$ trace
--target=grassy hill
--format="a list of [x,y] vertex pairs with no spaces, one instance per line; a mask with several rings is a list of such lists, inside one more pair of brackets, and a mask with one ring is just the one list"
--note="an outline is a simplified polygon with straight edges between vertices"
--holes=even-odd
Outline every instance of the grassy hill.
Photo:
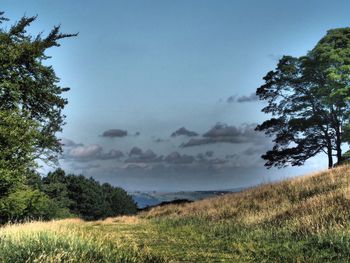
[[0,230],[0,262],[58,262],[331,262],[350,262],[350,166],[343,166],[332,170],[277,183],[264,185],[237,193],[207,199],[187,204],[158,207],[133,217],[110,218],[103,221],[86,222],[76,219],[47,222],[33,222],[25,224],[4,226]]

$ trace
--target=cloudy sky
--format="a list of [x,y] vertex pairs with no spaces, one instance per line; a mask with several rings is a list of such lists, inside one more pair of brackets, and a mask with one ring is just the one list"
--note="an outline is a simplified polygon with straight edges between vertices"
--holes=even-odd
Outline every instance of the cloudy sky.
[[266,170],[260,157],[271,145],[270,139],[254,131],[254,126],[268,117],[260,112],[264,104],[256,99],[254,92],[262,83],[262,77],[275,67],[277,60],[283,55],[301,56],[312,48],[328,29],[350,26],[350,1],[293,0],[288,1],[266,0],[222,0],[218,1],[196,0],[99,1],[39,0],[25,1],[1,0],[1,8],[12,21],[18,20],[22,15],[38,15],[38,20],[31,28],[31,33],[48,32],[53,25],[61,24],[64,32],[72,33],[79,32],[78,38],[62,41],[62,47],[50,50],[51,59],[48,63],[52,64],[61,80],[62,85],[72,87],[67,96],[69,103],[65,111],[67,123],[59,136],[65,145],[60,165],[69,172],[80,173],[124,187],[128,190],[156,190],[161,191],[227,189],[257,184],[327,168],[324,156],[318,156],[299,168],[277,169]]

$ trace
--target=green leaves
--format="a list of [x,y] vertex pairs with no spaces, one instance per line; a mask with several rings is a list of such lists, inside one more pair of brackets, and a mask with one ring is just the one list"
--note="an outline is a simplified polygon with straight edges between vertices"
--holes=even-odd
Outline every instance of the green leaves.
[[[59,80],[52,67],[43,62],[49,58],[45,53],[48,48],[59,45],[59,40],[76,35],[60,33],[59,26],[54,27],[47,37],[43,38],[41,34],[34,36],[27,33],[28,27],[36,20],[36,16],[32,17],[23,16],[16,24],[0,28],[0,223],[13,219],[21,220],[26,217],[43,218],[51,218],[55,210],[53,202],[43,193],[38,189],[34,190],[24,184],[29,183],[28,177],[37,166],[36,161],[40,159],[49,162],[55,161],[61,150],[61,146],[56,136],[57,132],[61,131],[64,120],[63,109],[68,101],[61,95],[69,89],[60,87]],[[0,23],[9,20],[3,17],[4,12],[0,12]]]
[[61,152],[61,146],[56,136],[57,132],[61,131],[64,120],[63,109],[67,103],[67,99],[63,98],[61,95],[69,89],[59,86],[59,79],[56,75],[52,67],[42,62],[48,59],[45,53],[50,47],[59,46],[60,39],[76,36],[76,34],[61,34],[59,26],[55,26],[45,38],[41,34],[34,36],[27,33],[28,27],[35,21],[37,17],[28,17],[24,16],[7,30],[4,29],[0,31],[0,110],[12,110],[17,109],[19,113],[23,118],[37,122],[37,129],[41,135],[36,142],[36,146],[37,157],[47,161],[54,160],[57,154]]
[[287,165],[302,165],[305,161],[321,152],[327,152],[329,159],[329,167],[333,166],[332,155],[335,150],[339,162],[341,162],[341,144],[346,141],[343,135],[343,129],[349,123],[350,103],[350,28],[341,28],[328,31],[327,35],[319,41],[315,48],[306,55],[299,58],[288,56],[282,57],[274,71],[269,71],[264,78],[265,84],[257,89],[257,94],[261,100],[265,100],[268,105],[261,110],[274,116],[257,127],[257,130],[263,131],[269,136],[275,135],[275,146],[262,157],[266,162],[267,167],[283,167]]

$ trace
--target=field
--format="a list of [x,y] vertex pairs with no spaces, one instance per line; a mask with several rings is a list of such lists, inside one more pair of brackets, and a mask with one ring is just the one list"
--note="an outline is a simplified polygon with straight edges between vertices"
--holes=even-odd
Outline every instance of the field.
[[207,199],[187,204],[159,207],[132,217],[109,218],[102,221],[85,222],[78,219],[71,219],[47,222],[30,222],[23,224],[8,225],[0,229],[0,262],[211,262],[350,262],[350,166],[343,166],[332,170],[277,183],[264,185],[237,193]]

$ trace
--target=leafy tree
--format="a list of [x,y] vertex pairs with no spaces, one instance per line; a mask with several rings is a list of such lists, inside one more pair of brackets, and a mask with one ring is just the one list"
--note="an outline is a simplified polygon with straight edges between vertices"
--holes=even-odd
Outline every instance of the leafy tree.
[[273,148],[261,157],[266,160],[265,166],[270,167],[274,166],[281,167],[289,165],[301,165],[308,159],[322,152],[326,153],[328,157],[328,168],[333,167],[333,156],[337,157],[338,164],[342,161],[342,151],[341,146],[345,140],[344,128],[349,125],[350,106],[349,102],[350,94],[350,28],[340,28],[329,31],[307,55],[299,58],[289,56],[285,56],[279,61],[275,70],[269,72],[264,78],[265,84],[258,88],[256,93],[260,99],[266,101],[268,105],[261,110],[273,117],[257,126],[257,130],[263,131],[270,136],[275,135]]
[[40,135],[37,130],[37,126],[35,121],[29,120],[22,118],[16,110],[9,111],[7,110],[0,110],[0,198],[7,195],[10,192],[24,182],[24,175],[29,172],[30,169],[35,167],[34,158],[35,160],[35,145]]
[[72,204],[72,200],[68,198],[70,197],[68,195],[67,180],[65,174],[65,172],[61,169],[57,169],[57,170],[53,172],[49,172],[47,176],[43,178],[42,179],[42,188],[43,192],[49,196],[60,208],[67,208]]
[[[57,154],[61,152],[61,145],[55,134],[61,130],[64,121],[62,111],[67,101],[62,95],[68,88],[61,87],[52,66],[48,65],[46,52],[49,48],[60,45],[59,40],[77,35],[75,34],[61,34],[59,26],[54,27],[46,37],[41,34],[34,36],[27,33],[28,28],[37,17],[24,17],[12,26],[0,28],[0,221],[9,220],[21,220],[26,217],[48,219],[57,213],[56,206],[48,196],[41,192],[41,179],[35,174],[36,160],[41,159],[48,162],[56,160]],[[9,20],[3,17],[4,12],[0,12],[0,24]]]
[[57,170],[48,174],[48,176],[42,179],[42,185],[44,193],[48,195],[60,208],[65,208],[69,209],[70,213],[74,214],[88,220],[92,220],[114,216],[129,214],[133,214],[137,212],[137,206],[130,196],[122,189],[118,187],[114,187],[106,183],[102,185],[92,178],[87,178],[81,175],[77,176],[72,174],[66,175],[62,169],[57,169]]
[[[24,16],[16,23],[8,28],[0,28],[0,111],[16,111],[23,119],[28,120],[35,121],[40,137],[35,140],[35,157],[48,161],[55,160],[56,154],[61,152],[61,145],[55,134],[60,131],[64,122],[64,116],[61,111],[67,103],[66,99],[62,97],[63,93],[70,89],[59,86],[59,79],[56,75],[52,67],[45,62],[49,57],[44,53],[51,47],[60,46],[59,40],[77,35],[75,34],[61,34],[59,26],[55,26],[47,36],[43,37],[42,34],[34,36],[27,33],[28,28],[37,17],[28,17]],[[4,12],[0,12],[0,23],[9,20],[3,17]],[[13,136],[12,139],[17,138]]]
[[102,184],[102,189],[105,201],[107,204],[108,213],[106,215],[107,217],[110,216],[133,214],[137,212],[137,207],[134,201],[131,196],[127,194],[127,192],[123,189],[119,187],[114,187],[107,183]]
[[1,199],[0,200],[0,223],[5,223],[9,221],[21,221],[27,219],[40,219],[47,220],[56,217],[58,208],[54,202],[47,196],[39,190],[33,190],[27,187],[17,189],[6,197]]

